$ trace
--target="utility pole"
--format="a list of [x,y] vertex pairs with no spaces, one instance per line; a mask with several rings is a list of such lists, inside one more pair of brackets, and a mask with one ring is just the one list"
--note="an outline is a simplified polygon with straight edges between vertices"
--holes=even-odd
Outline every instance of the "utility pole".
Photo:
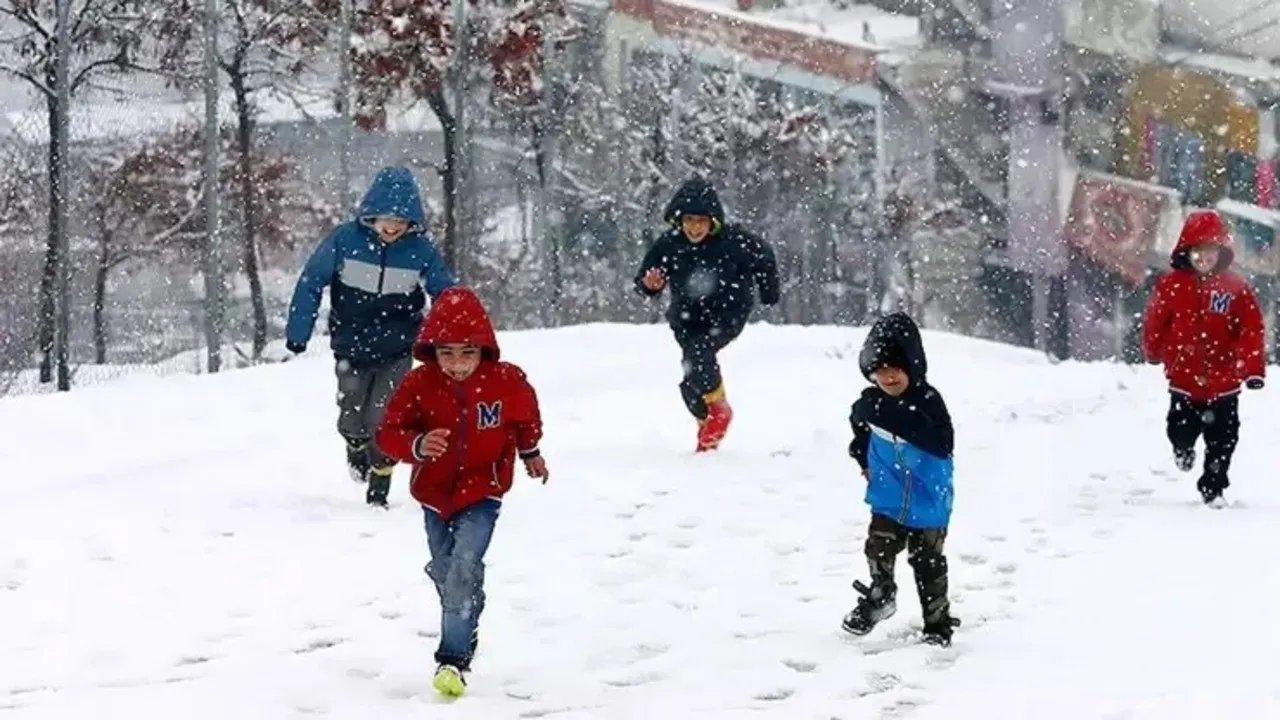
[[221,353],[225,324],[225,295],[220,231],[218,185],[219,154],[218,87],[217,45],[218,37],[218,0],[204,0],[203,55],[205,113],[203,200],[206,228],[206,235],[202,258],[205,292],[205,305],[204,309],[207,352],[207,369],[210,374],[221,370]]
[[540,70],[541,78],[538,112],[534,137],[538,176],[537,203],[535,207],[534,226],[535,239],[541,244],[547,264],[548,280],[546,284],[547,300],[545,307],[547,315],[545,325],[553,328],[563,322],[563,277],[561,244],[552,227],[552,207],[555,197],[553,189],[555,139],[557,135],[554,79],[555,45],[545,17],[540,25],[542,37]]
[[1063,41],[1065,22],[1063,0],[1023,0],[999,8],[991,17],[994,76],[986,80],[987,89],[1008,99],[1010,115],[1008,184],[1009,256],[1015,268],[1030,275],[1032,288],[1032,334],[1037,348],[1048,353],[1054,327],[1049,306],[1054,281],[1065,273],[1066,259],[1060,224],[1059,191],[1062,139],[1060,98],[1064,86]]
[[69,10],[72,0],[57,0],[56,7],[55,52],[55,90],[59,111],[56,115],[55,142],[58,150],[53,167],[56,204],[53,214],[57,241],[60,246],[56,274],[55,358],[58,391],[70,391],[69,347],[70,341],[70,280],[71,248],[67,206],[70,197],[68,164],[69,146],[70,79],[69,67],[71,50],[69,32]]
[[471,152],[470,133],[466,125],[465,112],[470,43],[466,25],[466,0],[452,0],[453,5],[455,36],[454,59],[452,63],[455,131],[455,152],[454,181],[455,195],[453,207],[454,214],[453,271],[460,278],[464,277],[463,248],[470,228],[471,180]]
[[350,208],[352,123],[350,46],[353,27],[353,15],[352,0],[340,0],[339,39],[338,55],[339,67],[339,85],[336,105],[341,124],[340,133],[339,166],[339,203],[344,212]]

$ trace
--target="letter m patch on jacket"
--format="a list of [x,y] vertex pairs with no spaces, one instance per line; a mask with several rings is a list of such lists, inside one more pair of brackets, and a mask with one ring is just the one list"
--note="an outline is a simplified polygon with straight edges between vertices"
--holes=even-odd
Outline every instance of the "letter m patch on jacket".
[[491,429],[499,427],[501,423],[502,402],[498,401],[491,404],[482,402],[477,403],[477,423],[478,429]]
[[1226,291],[1211,291],[1210,298],[1210,312],[1218,314],[1224,314],[1228,312],[1233,298],[1233,294]]

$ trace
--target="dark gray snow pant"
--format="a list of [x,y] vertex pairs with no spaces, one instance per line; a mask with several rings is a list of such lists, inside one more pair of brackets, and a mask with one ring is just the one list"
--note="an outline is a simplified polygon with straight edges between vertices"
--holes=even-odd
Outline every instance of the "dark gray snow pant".
[[380,467],[394,465],[394,461],[383,454],[372,440],[381,421],[391,395],[412,366],[412,357],[406,356],[370,366],[355,368],[344,360],[338,360],[336,367],[338,389],[337,402],[339,410],[337,429],[352,450],[366,446],[370,467]]

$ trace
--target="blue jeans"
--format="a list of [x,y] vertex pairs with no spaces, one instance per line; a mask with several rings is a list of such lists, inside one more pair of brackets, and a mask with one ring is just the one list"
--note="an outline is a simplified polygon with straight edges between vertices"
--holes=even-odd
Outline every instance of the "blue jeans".
[[462,510],[446,522],[435,511],[424,508],[424,518],[431,560],[427,567],[427,573],[437,588],[442,609],[442,622],[440,642],[435,658],[437,662],[468,669],[472,658],[471,642],[485,604],[483,585],[485,565],[483,559],[489,545],[501,507],[500,500],[485,500]]

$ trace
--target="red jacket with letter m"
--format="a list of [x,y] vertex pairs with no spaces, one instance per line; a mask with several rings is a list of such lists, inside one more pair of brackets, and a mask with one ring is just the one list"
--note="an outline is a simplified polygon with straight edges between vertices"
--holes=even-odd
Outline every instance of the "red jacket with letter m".
[[[1188,396],[1193,401],[1208,402],[1239,391],[1241,382],[1261,383],[1265,374],[1265,328],[1258,302],[1247,280],[1229,269],[1234,257],[1229,234],[1217,212],[1197,211],[1188,217],[1172,256],[1172,270],[1159,279],[1148,303],[1143,330],[1143,349],[1149,361],[1162,363],[1172,391]],[[1219,264],[1213,273],[1199,275],[1190,264],[1191,248],[1204,244],[1214,244],[1221,248]]]
[[[433,304],[412,353],[423,364],[408,373],[391,398],[376,437],[378,446],[390,457],[414,465],[410,487],[412,498],[447,519],[466,507],[489,498],[500,499],[512,486],[516,456],[526,459],[537,457],[542,426],[537,396],[520,368],[502,361],[493,326],[478,297],[469,289],[457,287],[443,291]],[[435,344],[474,344],[482,348],[482,360],[473,374],[460,382],[447,375],[435,360]],[[419,453],[419,441],[429,430],[450,429],[447,452],[433,460]]]

